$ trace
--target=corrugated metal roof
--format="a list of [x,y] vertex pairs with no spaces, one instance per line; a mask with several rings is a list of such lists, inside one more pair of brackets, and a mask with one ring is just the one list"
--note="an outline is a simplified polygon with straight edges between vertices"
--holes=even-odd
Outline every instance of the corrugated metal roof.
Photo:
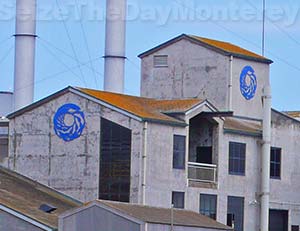
[[235,45],[227,42],[210,39],[197,36],[193,35],[188,35],[191,37],[202,42],[207,44],[208,45],[215,47],[224,51],[227,52],[238,55],[242,55],[251,57],[259,59],[263,59],[267,60],[266,58],[262,56],[250,51]]
[[249,134],[260,136],[262,135],[262,127],[261,122],[256,121],[252,121],[244,119],[236,118],[226,118],[224,122],[224,130],[228,132],[229,131],[234,132],[238,132],[251,135]]
[[[97,202],[105,205],[109,207],[117,210],[139,220],[149,223],[161,224],[165,224],[170,225],[171,223],[171,209],[155,207],[145,206],[144,205],[132,204],[117,202],[106,201],[102,200],[98,200]],[[174,225],[181,226],[186,226],[207,228],[212,229],[231,230],[231,228],[220,223],[214,220],[195,212],[191,211],[178,209],[173,209],[174,219]]]
[[205,101],[204,100],[196,99],[172,100],[160,100],[140,97],[121,94],[112,93],[103,91],[81,88],[76,88],[80,91],[95,98],[121,109],[133,114],[143,119],[147,120],[153,120],[178,123],[183,123],[183,122],[173,117],[166,115],[168,113],[177,112],[185,112],[189,110],[199,104]]
[[179,36],[159,45],[139,55],[140,59],[155,52],[176,42],[181,40],[182,39],[187,39],[198,44],[214,50],[227,56],[232,56],[251,60],[265,63],[269,64],[273,63],[273,61],[267,58],[253,52],[245,49],[233,44],[227,42],[215,40],[194,35],[189,35],[183,34]]
[[[0,167],[0,203],[4,206],[43,224],[54,229],[58,229],[58,215],[68,210],[82,205],[83,204],[62,194],[56,191],[27,178],[9,170],[2,167]],[[50,204],[58,209],[51,213],[46,213],[39,209],[42,204]]]
[[300,119],[300,111],[288,111],[284,113],[286,113],[286,114],[294,118],[299,119]]

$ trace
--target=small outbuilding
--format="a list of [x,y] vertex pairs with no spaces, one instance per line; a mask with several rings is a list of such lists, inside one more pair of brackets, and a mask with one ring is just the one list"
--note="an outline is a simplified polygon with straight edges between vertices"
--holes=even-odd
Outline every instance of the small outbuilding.
[[59,231],[84,231],[82,230],[96,231],[102,230],[109,231],[167,231],[171,230],[178,231],[207,231],[220,230],[227,231],[233,229],[207,217],[191,211],[179,209],[171,209],[139,205],[119,202],[115,202],[99,200],[91,202],[82,207],[70,210],[60,215],[59,220]]
[[0,231],[57,231],[58,225],[58,215],[70,209],[81,206],[83,204],[76,200],[62,194],[37,182],[2,167],[0,167]]

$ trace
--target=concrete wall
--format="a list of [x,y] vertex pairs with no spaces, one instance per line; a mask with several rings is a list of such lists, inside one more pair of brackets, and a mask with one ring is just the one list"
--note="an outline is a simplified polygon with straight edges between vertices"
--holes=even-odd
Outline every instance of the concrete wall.
[[[216,106],[221,109],[225,109],[227,105],[227,98],[229,68],[229,58],[224,56],[186,40],[181,40],[170,46],[164,48],[151,55],[147,56],[142,59],[141,88],[141,96],[164,99],[169,99],[192,98],[197,97],[203,99],[208,99]],[[169,66],[166,68],[154,68],[153,63],[153,59],[154,55],[168,55]]]
[[12,215],[8,213],[1,210],[0,211],[0,230],[6,231],[4,230],[11,231],[43,231],[43,230],[31,224]]
[[299,179],[300,175],[300,157],[299,159],[300,151],[300,123],[292,120],[274,111],[272,113],[272,146],[275,147],[282,148],[281,159],[281,179],[271,179],[271,187],[270,206],[272,209],[289,210],[289,223],[295,225],[300,225],[300,199],[299,195],[300,187],[300,183]]
[[[258,119],[262,119],[262,101],[261,99],[263,91],[264,86],[269,84],[269,65],[262,63],[235,58],[233,58],[233,76],[232,99],[232,109],[235,115],[244,116]],[[254,69],[257,80],[257,88],[255,96],[250,100],[246,100],[241,93],[240,88],[240,78],[241,72],[245,66],[250,66]]]
[[[176,191],[185,192],[185,208],[194,211],[199,212],[200,206],[200,194],[208,194],[217,195],[217,220],[226,225],[227,215],[227,202],[228,196],[244,197],[244,230],[259,230],[260,199],[259,195],[260,191],[261,153],[261,140],[259,137],[225,133],[221,122],[217,128],[213,130],[218,132],[218,140],[213,144],[217,146],[218,183],[215,187],[209,184],[197,184],[193,186],[189,186],[187,179],[187,168],[183,170],[172,169],[172,134],[186,135],[188,138],[188,129],[172,129],[166,126],[151,126],[149,133],[149,143],[151,147],[148,150],[148,177],[146,203],[150,205],[169,207],[171,206],[172,191]],[[298,193],[300,190],[300,182],[298,181],[300,174],[299,164],[300,136],[300,123],[291,120],[273,113],[272,137],[273,136],[272,146],[282,148],[282,176],[281,180],[275,180],[271,179],[271,187],[270,208],[277,209],[289,210],[290,219],[289,224],[298,224],[300,219],[300,200]],[[246,165],[245,176],[230,175],[228,172],[229,166],[229,142],[238,142],[246,144]]]
[[[163,48],[156,52],[143,58],[141,63],[142,67],[141,80],[141,96],[163,99],[168,99],[191,98],[197,97],[203,99],[207,99],[215,105],[220,110],[229,110],[229,99],[230,101],[229,87],[231,71],[230,66],[230,57],[222,55],[216,52],[184,39]],[[245,116],[256,118],[262,118],[262,108],[261,101],[262,89],[269,81],[269,65],[257,62],[237,58],[233,58],[232,69],[232,109],[236,115]],[[254,69],[258,84],[256,94],[254,98],[250,100],[246,100],[242,95],[240,89],[240,76],[242,71],[245,66],[250,66]],[[156,55],[168,55],[168,67],[154,67],[152,58]]]
[[59,219],[59,225],[60,231],[84,231],[82,230],[95,231],[103,230],[108,231],[141,231],[141,225],[123,217],[109,211],[96,206],[91,207],[74,214]]
[[[131,181],[131,195],[130,200],[133,202],[138,202],[139,192],[140,157],[142,126],[139,122],[84,98],[71,93],[68,93],[64,95],[11,120],[9,129],[10,139],[9,160],[8,167],[18,172],[82,201],[90,201],[98,198],[99,173],[100,127],[100,121],[102,117],[117,123],[132,130]],[[53,118],[58,108],[67,103],[73,103],[78,105],[85,114],[86,126],[81,137],[70,142],[66,142],[61,139],[55,134],[53,126]]]

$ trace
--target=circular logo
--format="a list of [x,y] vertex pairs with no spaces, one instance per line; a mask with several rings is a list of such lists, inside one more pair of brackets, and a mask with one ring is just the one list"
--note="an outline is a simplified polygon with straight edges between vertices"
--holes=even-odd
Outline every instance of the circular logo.
[[240,77],[240,89],[242,94],[245,98],[247,100],[251,100],[255,95],[257,87],[257,80],[254,69],[250,66],[246,66],[242,71]]
[[85,127],[86,122],[85,121],[84,113],[81,111],[80,107],[74,104],[65,104],[57,110],[53,120],[54,126],[54,128],[56,135],[65,141],[71,141],[80,137]]

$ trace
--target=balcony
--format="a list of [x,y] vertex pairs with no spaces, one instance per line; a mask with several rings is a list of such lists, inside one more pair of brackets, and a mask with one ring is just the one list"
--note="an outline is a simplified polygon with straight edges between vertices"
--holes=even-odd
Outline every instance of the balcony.
[[189,162],[188,165],[188,180],[194,182],[213,183],[217,183],[217,166],[212,164],[205,164],[201,163]]

